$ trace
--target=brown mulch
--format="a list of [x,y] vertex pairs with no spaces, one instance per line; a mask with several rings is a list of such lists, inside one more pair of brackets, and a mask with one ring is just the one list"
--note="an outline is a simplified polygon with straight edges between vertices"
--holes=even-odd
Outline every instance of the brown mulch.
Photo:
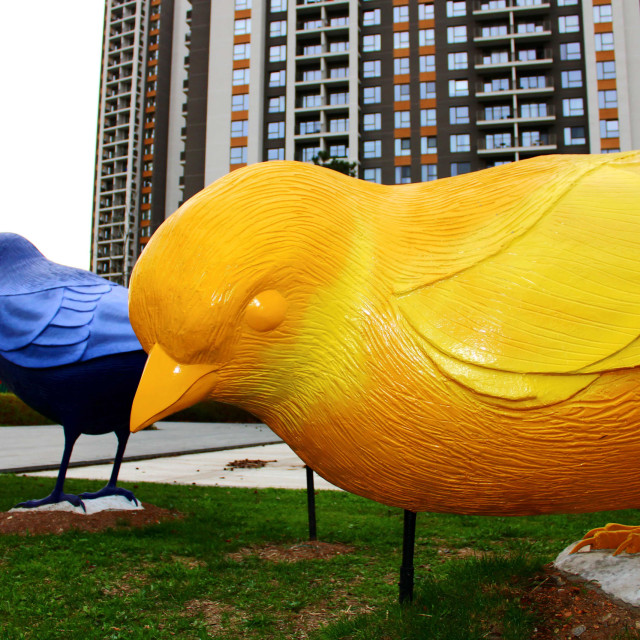
[[315,559],[328,559],[341,555],[353,552],[356,548],[340,543],[329,543],[318,541],[310,541],[290,546],[286,546],[266,545],[243,548],[236,552],[227,554],[227,558],[239,562],[241,562],[245,557],[256,556],[263,560],[274,562],[297,562],[302,560]]
[[136,528],[173,520],[184,517],[179,512],[167,510],[148,503],[143,503],[144,510],[104,511],[87,515],[70,512],[58,511],[17,511],[0,513],[0,535],[14,534],[23,535],[58,534],[72,529],[93,532],[98,532],[108,528],[122,528],[127,527]]
[[244,459],[240,460],[237,460],[227,463],[223,470],[246,469],[259,469],[265,467],[268,463],[273,462],[278,462],[275,460],[261,460]]

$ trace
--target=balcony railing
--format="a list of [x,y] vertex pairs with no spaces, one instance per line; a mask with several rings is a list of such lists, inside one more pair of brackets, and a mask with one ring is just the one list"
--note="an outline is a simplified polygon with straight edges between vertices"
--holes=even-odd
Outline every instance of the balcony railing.
[[491,52],[477,55],[475,59],[475,67],[523,66],[541,64],[548,64],[553,62],[553,57],[552,50],[548,48],[536,50],[536,58],[529,58],[525,52]]
[[539,133],[535,136],[533,133],[521,135],[520,137],[503,140],[498,140],[491,138],[478,139],[478,152],[483,154],[519,152],[533,150],[552,150],[557,148],[557,139],[555,134]]
[[474,41],[478,42],[487,41],[493,42],[497,40],[508,39],[514,38],[519,39],[533,38],[542,36],[551,37],[551,25],[546,21],[539,24],[516,25],[515,28],[506,25],[484,26],[476,28],[474,35]]

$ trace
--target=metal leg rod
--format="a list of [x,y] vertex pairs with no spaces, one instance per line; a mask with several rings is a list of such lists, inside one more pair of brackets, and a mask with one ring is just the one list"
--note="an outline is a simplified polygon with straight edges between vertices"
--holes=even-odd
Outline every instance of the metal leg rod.
[[414,549],[415,543],[416,513],[405,510],[404,517],[402,564],[400,570],[399,595],[399,600],[400,604],[411,603],[413,599],[414,575]]
[[306,466],[307,490],[308,522],[309,520],[309,538],[311,542],[317,540],[316,515],[314,481],[314,471],[308,466]]

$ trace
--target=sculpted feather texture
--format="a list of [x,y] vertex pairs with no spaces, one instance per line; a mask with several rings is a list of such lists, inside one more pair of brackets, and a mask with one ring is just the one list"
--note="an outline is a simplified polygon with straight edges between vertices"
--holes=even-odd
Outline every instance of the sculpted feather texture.
[[[407,509],[482,514],[524,514],[638,507],[639,416],[640,252],[640,152],[596,156],[545,156],[472,174],[419,185],[384,186],[365,183],[319,167],[290,162],[271,162],[247,167],[222,178],[192,198],[156,232],[137,265],[131,283],[130,318],[141,343],[151,355],[133,408],[132,429],[206,396],[243,407],[264,420],[319,474],[349,491]],[[162,375],[175,382],[175,392],[158,399],[152,389]]]

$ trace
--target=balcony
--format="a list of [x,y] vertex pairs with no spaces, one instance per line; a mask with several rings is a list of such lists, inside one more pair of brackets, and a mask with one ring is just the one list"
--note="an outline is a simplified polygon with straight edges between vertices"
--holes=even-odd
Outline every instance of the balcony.
[[529,132],[522,135],[516,139],[509,138],[502,141],[498,141],[488,136],[486,138],[478,140],[478,154],[483,155],[496,155],[508,153],[518,153],[552,151],[557,149],[556,135],[552,134],[533,132]]
[[477,83],[476,88],[476,98],[490,98],[492,99],[515,95],[522,96],[541,94],[549,94],[553,92],[554,88],[552,78],[548,78],[540,76],[535,78],[536,82],[526,82],[530,78],[520,78],[516,87],[509,81],[503,82],[491,82]]
[[533,12],[548,11],[551,5],[548,1],[542,0],[476,0],[473,6],[473,15],[480,18],[485,17],[494,17],[511,11],[520,13]]
[[517,124],[549,123],[555,121],[555,111],[553,105],[542,104],[530,105],[525,104],[520,106],[520,114],[515,117],[511,111],[511,107],[507,106],[495,107],[488,107],[478,112],[476,123],[479,126],[500,126]]
[[523,23],[519,25],[515,25],[515,28],[505,24],[480,27],[476,29],[474,36],[474,42],[478,44],[490,44],[513,39],[517,41],[527,40],[546,39],[550,38],[552,34],[550,25],[547,21],[540,23]]
[[328,33],[333,33],[338,32],[341,30],[348,30],[349,24],[349,19],[347,15],[343,17],[335,17],[327,19],[316,19],[299,21],[296,26],[296,31],[298,34],[309,33],[319,33],[324,31]]
[[535,50],[535,57],[532,57],[528,49],[513,54],[507,51],[493,52],[477,55],[475,60],[474,67],[479,70],[488,70],[512,67],[532,67],[548,65],[553,63],[552,49],[541,49]]

